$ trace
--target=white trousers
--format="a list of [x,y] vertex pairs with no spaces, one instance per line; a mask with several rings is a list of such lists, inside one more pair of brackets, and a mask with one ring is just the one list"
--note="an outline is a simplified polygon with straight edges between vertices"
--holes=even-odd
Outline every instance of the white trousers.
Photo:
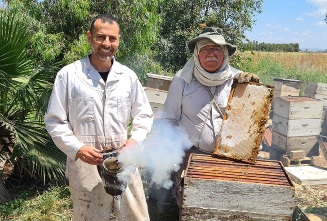
[[[106,193],[103,184],[99,183],[93,190],[89,191],[79,191],[70,187],[71,197],[73,201],[73,211],[74,209],[73,220],[76,221],[108,221],[112,220],[125,221],[148,221],[150,220],[142,182],[141,177],[137,170],[131,177],[133,182],[129,184],[123,194],[119,196],[114,197]],[[114,217],[110,215],[113,211]]]

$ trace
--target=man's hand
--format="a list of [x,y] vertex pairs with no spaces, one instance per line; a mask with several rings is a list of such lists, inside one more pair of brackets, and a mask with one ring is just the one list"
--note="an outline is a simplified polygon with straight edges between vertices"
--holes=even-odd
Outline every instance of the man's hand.
[[91,146],[83,145],[79,150],[76,155],[76,160],[79,159],[86,163],[94,165],[101,165],[101,164],[103,161],[103,156],[99,154],[99,150]]
[[238,74],[233,78],[236,79],[238,82],[239,83],[256,82],[259,83],[260,81],[258,75],[252,73],[246,72],[242,72]]
[[121,147],[120,152],[132,147],[138,146],[137,140],[136,142],[134,139],[129,139],[127,140],[120,145],[119,147]]

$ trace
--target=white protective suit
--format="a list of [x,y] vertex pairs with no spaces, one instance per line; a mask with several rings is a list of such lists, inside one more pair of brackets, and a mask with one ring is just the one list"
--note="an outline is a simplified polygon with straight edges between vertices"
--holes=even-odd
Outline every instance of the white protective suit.
[[150,105],[143,88],[134,72],[125,66],[114,60],[106,82],[105,83],[96,69],[90,64],[89,55],[82,59],[66,66],[59,71],[55,80],[45,119],[46,127],[57,147],[67,155],[66,175],[69,180],[69,186],[74,205],[74,220],[84,220],[105,221],[110,220],[110,214],[113,208],[119,220],[129,220],[133,221],[140,220],[149,220],[148,212],[142,182],[138,169],[129,177],[133,180],[122,195],[114,198],[105,192],[101,178],[98,173],[97,166],[85,163],[79,159],[75,160],[78,150],[84,145],[93,146],[100,150],[106,147],[118,147],[122,142],[127,140],[127,128],[130,116],[133,120],[130,138],[135,140],[139,143],[145,139],[152,126],[153,114]]
[[[220,130],[222,119],[221,115],[213,103],[211,107],[211,102],[212,100],[205,86],[202,84],[194,77],[190,80],[190,83],[185,82],[185,80],[175,75],[170,86],[166,100],[164,105],[164,109],[162,117],[171,121],[175,122],[179,125],[185,128],[191,140],[195,146],[206,152],[212,153],[214,150],[216,138]],[[222,113],[224,113],[227,104],[233,81],[233,79],[229,79],[221,85],[209,87]],[[241,71],[231,67],[234,76],[241,72]]]

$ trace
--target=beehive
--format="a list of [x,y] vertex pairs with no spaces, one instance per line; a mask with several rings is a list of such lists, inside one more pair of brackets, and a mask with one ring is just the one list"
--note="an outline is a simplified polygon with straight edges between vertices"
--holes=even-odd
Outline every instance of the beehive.
[[299,96],[302,85],[302,81],[298,80],[290,79],[286,79],[274,78],[274,89],[275,87],[274,93],[274,97],[289,96]]
[[167,97],[167,95],[171,81],[172,81],[172,77],[154,74],[149,73],[148,75],[147,73],[147,79],[145,91],[150,103],[155,118],[160,118],[161,114],[163,110],[163,105]]
[[322,130],[321,135],[327,136],[327,109],[326,111],[327,108],[325,108],[324,113],[325,111],[323,119],[322,123],[323,121],[322,126]]
[[309,156],[313,155],[318,154],[316,151],[312,151],[315,146],[316,146],[317,142],[317,136],[302,136],[288,137],[278,133],[274,130],[272,133],[272,146],[282,153],[286,153],[284,154],[289,155],[293,152],[291,151],[296,151],[303,150],[305,155],[305,156]]
[[151,106],[152,110],[155,114],[162,112],[163,108],[163,105],[167,97],[167,92],[154,89],[150,88],[145,88],[145,92],[147,96]]
[[147,78],[146,87],[149,88],[164,91],[168,91],[170,84],[172,80],[172,78],[171,76],[167,76],[154,74],[149,73],[148,75],[147,73]]
[[317,142],[317,137],[321,132],[323,109],[323,101],[313,98],[300,96],[296,97],[292,96],[285,96],[285,97],[274,98],[274,108],[272,128],[272,145],[277,149],[283,153],[286,153],[289,157],[293,151],[303,150],[305,155],[305,156],[313,155],[318,153],[312,152]]
[[182,220],[207,220],[218,221],[222,220],[227,221],[231,220],[244,221],[266,221],[278,220],[282,221],[291,220],[293,209],[295,205],[294,200],[294,186],[281,163],[279,161],[257,160],[256,164],[252,164],[225,159],[213,157],[209,155],[197,154],[191,154],[184,179],[182,211]]
[[234,82],[223,119],[220,133],[217,140],[214,152],[214,155],[227,157],[247,162],[254,163],[258,154],[262,139],[264,134],[271,102],[273,95],[273,86],[255,83],[238,84]]
[[326,95],[327,97],[327,83],[310,82],[308,82],[306,88],[306,93],[309,94],[314,94],[312,95],[317,94]]
[[326,83],[308,82],[307,85],[305,93],[305,95],[309,97],[318,99],[322,101],[323,103],[324,108],[324,112],[325,112],[322,118],[323,120],[323,125],[321,135],[327,135],[327,85]]

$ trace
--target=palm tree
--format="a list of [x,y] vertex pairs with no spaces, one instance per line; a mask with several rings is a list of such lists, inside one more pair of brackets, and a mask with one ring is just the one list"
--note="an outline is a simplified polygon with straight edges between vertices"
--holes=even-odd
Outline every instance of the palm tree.
[[[38,182],[42,181],[44,183],[48,180],[63,180],[64,177],[65,155],[54,145],[46,131],[43,121],[43,116],[47,105],[47,101],[51,92],[54,74],[58,71],[59,64],[56,64],[51,67],[42,68],[36,67],[35,63],[29,59],[29,55],[26,47],[29,37],[23,25],[13,16],[6,13],[1,13],[0,16],[0,162],[13,165],[16,172],[21,180],[32,179]],[[2,196],[5,192],[0,184],[0,203]]]

